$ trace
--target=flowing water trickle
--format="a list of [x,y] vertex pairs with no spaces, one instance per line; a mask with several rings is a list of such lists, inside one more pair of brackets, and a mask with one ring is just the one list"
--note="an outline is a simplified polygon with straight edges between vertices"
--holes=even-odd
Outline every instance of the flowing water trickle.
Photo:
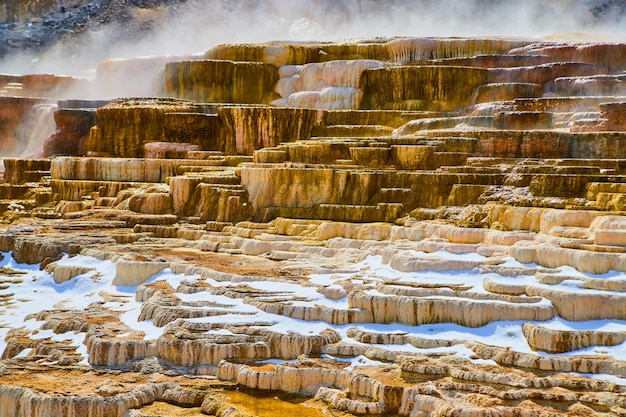
[[57,109],[57,104],[38,104],[33,106],[20,123],[17,129],[16,134],[18,141],[14,154],[26,158],[37,158],[42,156],[44,142],[56,129],[56,124],[54,118],[54,113]]

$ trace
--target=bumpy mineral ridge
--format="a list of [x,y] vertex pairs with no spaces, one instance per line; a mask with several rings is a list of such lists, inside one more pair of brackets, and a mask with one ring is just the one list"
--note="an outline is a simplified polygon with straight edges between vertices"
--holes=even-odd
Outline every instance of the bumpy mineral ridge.
[[[101,65],[95,81],[44,75],[0,76],[0,151],[5,157],[0,206],[4,220],[0,228],[0,416],[310,415],[493,416],[609,416],[626,412],[626,44],[547,42],[524,39],[380,38],[339,43],[274,43],[219,46],[189,60],[119,60]],[[102,91],[102,82],[139,66],[153,75],[151,98],[76,99],[67,92]],[[56,131],[41,144],[36,159],[17,157],[32,149],[25,122],[41,105],[52,106]]]

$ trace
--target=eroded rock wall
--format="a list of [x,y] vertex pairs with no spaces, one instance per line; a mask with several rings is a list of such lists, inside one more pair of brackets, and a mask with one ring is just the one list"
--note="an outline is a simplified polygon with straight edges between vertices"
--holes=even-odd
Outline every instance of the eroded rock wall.
[[162,139],[165,114],[175,112],[189,112],[193,108],[190,102],[163,99],[145,100],[119,99],[99,108],[96,112],[98,123],[91,131],[88,139],[84,141],[83,150],[86,154],[114,156],[119,157],[142,157],[144,154],[143,143],[158,142]]
[[240,62],[216,60],[200,60],[194,61],[171,62],[165,65],[164,80],[164,96],[189,100],[204,103],[266,104],[273,100],[272,93],[274,85],[278,79],[278,70],[274,65],[257,62]]
[[317,114],[314,110],[264,107],[237,107],[227,106],[219,108],[218,115],[226,132],[223,137],[225,151],[229,154],[252,155],[255,150],[275,146],[283,142],[291,142],[308,139],[317,120]]
[[[417,110],[450,110],[470,104],[471,100],[479,86],[489,83],[489,74],[487,70],[478,68],[438,66],[404,66],[378,69],[370,69],[364,72],[361,87],[363,91],[363,97],[360,105],[360,109],[394,109]],[[453,84],[458,86],[452,90],[448,86]],[[390,89],[391,84],[396,87]]]

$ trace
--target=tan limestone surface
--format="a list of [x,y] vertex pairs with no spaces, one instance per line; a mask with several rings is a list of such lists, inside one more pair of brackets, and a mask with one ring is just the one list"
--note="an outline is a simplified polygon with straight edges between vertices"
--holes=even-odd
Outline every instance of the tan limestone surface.
[[[4,177],[0,189],[0,417],[7,416],[307,415],[494,416],[613,416],[626,414],[626,359],[622,353],[626,330],[626,140],[622,79],[626,66],[623,44],[492,38],[381,38],[349,41],[220,45],[200,57],[166,57],[102,63],[98,83],[122,69],[165,68],[154,97],[58,103],[57,132],[47,141],[49,158],[4,160]],[[4,77],[13,92],[39,91],[46,98],[0,97],[0,149],[17,149],[23,128],[22,118],[33,105],[59,98],[53,87],[63,79],[43,77]]]

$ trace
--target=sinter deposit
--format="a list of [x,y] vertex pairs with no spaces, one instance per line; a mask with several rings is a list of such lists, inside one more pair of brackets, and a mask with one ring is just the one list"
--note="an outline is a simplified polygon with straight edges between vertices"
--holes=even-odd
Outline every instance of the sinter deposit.
[[[95,80],[47,75],[0,75],[0,155],[5,156],[0,196],[0,417],[194,415],[249,416],[268,406],[276,415],[521,416],[615,416],[626,412],[626,44],[545,42],[534,39],[378,38],[358,41],[219,45],[200,57],[112,60],[100,65]],[[130,97],[101,100],[86,93],[143,68],[146,75]],[[79,91],[85,96],[67,97],[68,91]]]

